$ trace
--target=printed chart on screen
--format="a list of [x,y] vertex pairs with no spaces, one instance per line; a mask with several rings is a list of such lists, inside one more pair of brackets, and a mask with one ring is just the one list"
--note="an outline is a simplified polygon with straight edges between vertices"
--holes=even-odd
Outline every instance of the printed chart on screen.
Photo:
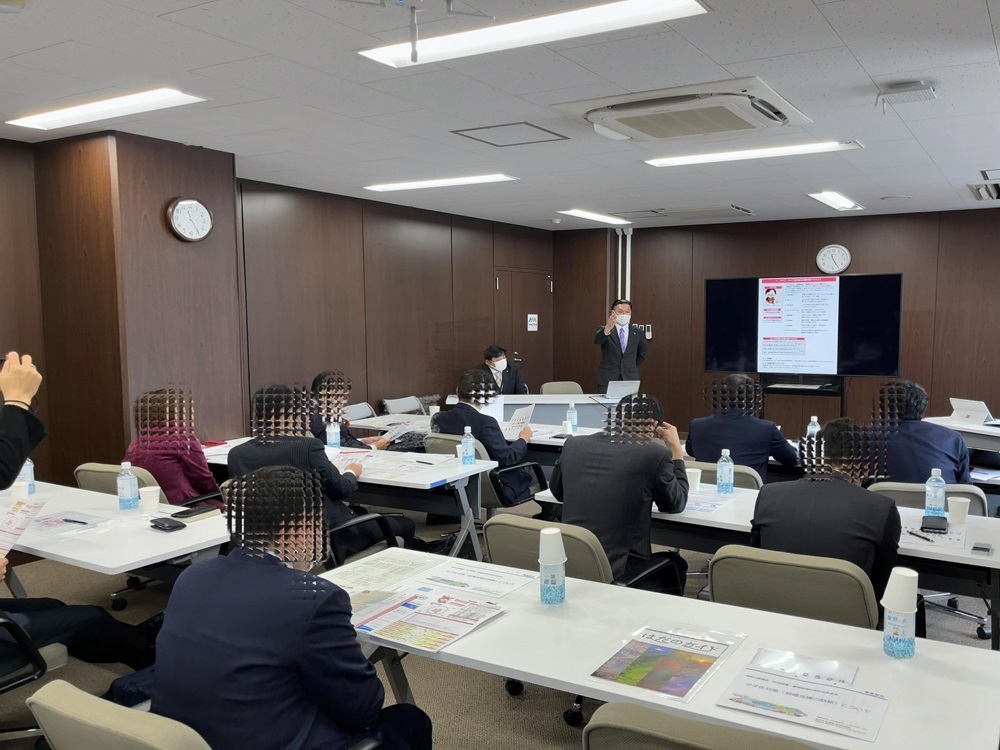
[[800,277],[796,278],[763,278],[758,280],[758,372],[766,373],[832,374],[837,373],[839,313],[839,277]]

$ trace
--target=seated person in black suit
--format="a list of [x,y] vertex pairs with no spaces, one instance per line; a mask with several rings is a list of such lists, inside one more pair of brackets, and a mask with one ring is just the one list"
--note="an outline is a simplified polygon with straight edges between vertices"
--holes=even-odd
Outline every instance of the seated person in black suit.
[[[134,669],[145,668],[154,662],[154,643],[160,618],[155,617],[138,626],[121,623],[99,606],[68,606],[53,598],[0,599],[0,614],[13,620],[25,630],[37,648],[61,642],[72,656],[93,663],[123,663]],[[13,484],[29,454],[46,436],[42,421],[29,409],[43,378],[33,364],[31,356],[9,352],[0,372],[0,387],[5,401],[0,416],[0,489],[7,489]],[[0,631],[0,675],[9,673],[26,663],[12,639],[5,631]],[[6,576],[8,560],[0,557],[0,579]]]
[[[256,392],[254,396],[254,439],[233,448],[228,455],[229,476],[236,478],[266,466],[289,466],[305,471],[315,471],[322,482],[328,525],[332,528],[357,516],[343,501],[357,488],[357,478],[361,473],[360,463],[347,464],[342,475],[326,455],[324,443],[306,434],[310,404],[308,395],[284,385],[273,385]],[[383,540],[376,522],[360,524],[336,533],[334,541],[347,557]],[[414,540],[415,524],[403,516],[386,516],[394,535],[403,538],[407,547],[419,546]]]
[[798,454],[785,438],[774,422],[761,419],[755,415],[760,412],[760,394],[758,385],[748,376],[743,374],[731,374],[724,379],[721,385],[713,389],[713,412],[711,416],[694,419],[690,423],[686,445],[687,453],[698,461],[714,463],[720,459],[722,449],[729,448],[733,463],[753,468],[766,483],[769,456],[783,464],[794,467],[798,462]]
[[856,424],[853,420],[841,418],[828,422],[819,433],[819,442],[823,446],[824,466],[821,472],[793,482],[783,482],[766,485],[759,492],[752,521],[751,545],[760,548],[791,553],[835,558],[851,562],[864,570],[871,580],[877,599],[881,597],[896,561],[901,528],[899,512],[892,498],[862,488],[858,483],[869,473],[868,463],[871,449],[869,429]]
[[190,725],[216,750],[342,748],[364,737],[378,736],[387,750],[428,750],[432,747],[430,719],[417,707],[405,703],[383,709],[384,690],[372,664],[364,656],[351,623],[351,605],[348,595],[334,584],[307,571],[325,556],[326,537],[323,521],[323,490],[315,473],[274,467],[262,469],[233,481],[226,489],[229,528],[236,546],[229,554],[189,567],[176,582],[165,613],[165,625],[158,639],[159,658],[152,688],[152,711]]
[[509,360],[505,348],[495,345],[486,348],[483,355],[484,361],[482,368],[494,381],[501,394],[528,394],[528,389],[517,364]]
[[567,440],[553,473],[549,489],[563,502],[562,521],[589,529],[598,537],[607,555],[616,578],[629,577],[648,566],[650,559],[669,556],[673,562],[659,578],[641,587],[682,595],[687,567],[683,559],[673,553],[651,551],[650,532],[652,504],[662,513],[679,513],[686,507],[688,484],[677,428],[664,422],[662,407],[655,398],[643,394],[623,398],[617,406],[604,433],[573,437]]
[[[462,435],[466,426],[470,426],[473,437],[483,445],[491,459],[497,462],[501,468],[516,465],[523,462],[527,451],[527,442],[531,439],[532,431],[530,427],[523,428],[519,433],[518,439],[508,444],[496,419],[481,413],[482,406],[495,399],[497,392],[496,382],[480,368],[466,371],[460,378],[457,393],[460,402],[454,409],[440,412],[433,417],[431,423],[431,431],[445,434]],[[506,499],[511,506],[527,500],[534,476],[527,468],[500,474]]]
[[343,415],[350,395],[353,382],[342,373],[328,370],[320,373],[313,379],[311,391],[315,407],[310,414],[310,432],[325,445],[327,441],[327,424],[336,420],[340,425],[340,446],[346,448],[383,450],[389,447],[390,442],[381,437],[369,437],[360,440],[349,432],[349,424]]
[[880,393],[881,426],[883,431],[885,463],[884,470],[888,481],[912,483],[925,483],[930,476],[933,468],[940,468],[946,484],[971,484],[969,451],[961,435],[948,427],[923,421],[928,401],[928,395],[924,388],[912,381],[901,381],[884,385]]

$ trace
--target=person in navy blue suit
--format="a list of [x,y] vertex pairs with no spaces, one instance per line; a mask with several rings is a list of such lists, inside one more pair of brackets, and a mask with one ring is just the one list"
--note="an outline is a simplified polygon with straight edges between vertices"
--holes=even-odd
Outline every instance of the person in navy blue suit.
[[773,457],[782,464],[794,467],[798,462],[798,453],[787,441],[774,422],[758,418],[751,414],[755,401],[756,383],[746,374],[731,374],[724,379],[719,392],[716,413],[710,416],[692,420],[689,427],[686,448],[687,453],[699,461],[713,463],[717,462],[723,448],[728,448],[735,464],[747,466],[754,469],[766,483],[769,457]]
[[930,476],[932,468],[940,468],[946,484],[971,484],[969,451],[960,434],[944,426],[923,421],[929,397],[924,388],[912,381],[901,381],[883,386],[880,402],[886,411],[885,420],[888,424],[885,435],[885,467],[888,481],[924,484]]
[[193,565],[179,577],[171,594],[157,643],[157,666],[151,691],[153,712],[181,721],[196,730],[214,750],[246,750],[250,748],[281,748],[285,750],[337,750],[367,736],[379,737],[387,750],[429,750],[432,746],[431,720],[417,706],[402,704],[383,709],[384,689],[371,663],[364,657],[351,623],[351,605],[348,595],[336,585],[307,572],[324,554],[323,493],[320,481],[314,474],[287,467],[268,467],[234,480],[226,488],[229,527],[236,547],[228,555]]

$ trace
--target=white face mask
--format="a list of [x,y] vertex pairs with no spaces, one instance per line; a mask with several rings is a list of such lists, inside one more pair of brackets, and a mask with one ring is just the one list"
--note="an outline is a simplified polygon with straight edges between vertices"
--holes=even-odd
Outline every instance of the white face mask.
[[502,358],[497,360],[492,363],[494,369],[499,372],[503,372],[507,367],[507,362],[506,358]]
[[630,322],[631,318],[631,314],[619,314],[617,317],[617,324],[623,326],[627,326]]

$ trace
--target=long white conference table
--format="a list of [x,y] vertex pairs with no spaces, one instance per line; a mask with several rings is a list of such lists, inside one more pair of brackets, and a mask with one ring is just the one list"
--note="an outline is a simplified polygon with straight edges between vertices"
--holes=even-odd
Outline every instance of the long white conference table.
[[953,429],[960,434],[969,448],[996,452],[1000,452],[1000,426],[990,426],[983,424],[978,425],[965,421],[952,419],[951,417],[927,417],[924,421]]
[[[565,603],[558,605],[540,604],[537,583],[529,583],[495,600],[505,612],[434,654],[412,651],[431,659],[605,701],[638,703],[667,714],[792,738],[817,748],[858,750],[862,748],[996,750],[1000,736],[997,681],[1000,674],[1000,654],[940,642],[920,640],[913,660],[899,661],[883,655],[881,632],[568,578]],[[888,706],[875,743],[716,705],[760,648],[780,649],[819,659],[837,660],[859,667],[852,687],[888,696]],[[645,625],[684,625],[745,634],[745,639],[687,704],[654,692],[591,678],[590,674],[628,641],[631,634]],[[394,548],[323,575],[337,584],[371,571],[375,580],[396,561],[410,563],[434,556]],[[386,666],[394,671],[393,684],[406,683],[399,660]],[[477,701],[503,701],[507,698],[498,684],[496,696],[477,696]],[[358,635],[364,644],[379,643],[362,632]],[[434,571],[447,571],[447,561]]]
[[[578,413],[578,427],[603,429],[606,424],[606,415],[621,399],[609,398],[601,394],[541,394],[509,395],[505,394],[503,398],[504,402],[504,420],[510,420],[517,409],[527,405],[535,405],[531,417],[531,422],[539,424],[560,425],[566,418],[566,411],[572,402]],[[452,405],[459,403],[456,395],[447,396],[446,403]]]

